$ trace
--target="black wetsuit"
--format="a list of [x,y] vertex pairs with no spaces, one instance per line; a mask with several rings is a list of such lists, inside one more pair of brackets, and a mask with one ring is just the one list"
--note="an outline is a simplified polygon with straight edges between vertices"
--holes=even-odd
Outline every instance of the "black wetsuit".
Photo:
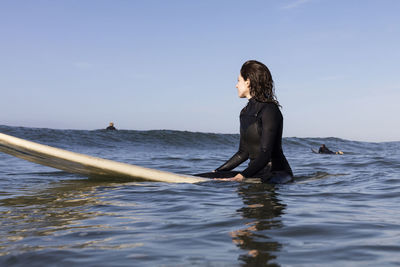
[[330,150],[326,147],[320,147],[318,153],[327,154],[334,154],[336,153]]
[[[251,98],[246,106],[242,110],[240,114],[240,143],[238,152],[233,155],[230,159],[212,173],[199,174],[199,176],[219,178],[228,177],[233,177],[239,172],[246,178],[254,177],[261,178],[263,182],[281,183],[286,182],[292,179],[293,174],[288,162],[282,151],[282,140],[283,118],[279,108],[275,103],[270,102],[264,103]],[[246,169],[240,172],[230,171],[248,159],[251,159]]]
[[117,129],[113,126],[109,126],[105,129],[108,130],[115,130]]

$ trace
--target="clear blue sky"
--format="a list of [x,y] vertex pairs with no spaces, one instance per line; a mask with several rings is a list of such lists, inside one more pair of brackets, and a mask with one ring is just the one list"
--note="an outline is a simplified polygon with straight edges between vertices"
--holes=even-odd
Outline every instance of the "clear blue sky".
[[106,127],[113,120],[117,128],[137,130],[166,129],[224,133],[238,133],[239,127],[238,115],[247,100],[238,98],[235,86],[240,67],[245,60],[254,59],[264,62],[271,70],[284,117],[284,137],[336,137],[353,140],[370,141],[400,141],[400,0],[302,0],[226,1],[218,0],[186,1],[83,0],[35,1],[1,0],[0,5],[0,125],[71,129],[98,129]]

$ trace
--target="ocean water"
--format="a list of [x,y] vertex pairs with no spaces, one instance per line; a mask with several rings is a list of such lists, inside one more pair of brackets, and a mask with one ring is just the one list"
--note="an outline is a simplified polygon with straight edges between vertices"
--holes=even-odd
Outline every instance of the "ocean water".
[[[0,266],[400,266],[400,142],[373,143],[352,141],[335,138],[283,138],[283,149],[295,175],[294,182],[282,185],[276,185],[210,181],[197,184],[173,184],[154,182],[126,182],[83,177],[39,165],[0,153]],[[164,130],[147,131],[61,130],[0,126],[0,132],[33,141],[81,153],[157,169],[186,174],[200,173],[215,169],[237,150],[239,135],[200,133]],[[323,142],[331,149],[344,151],[345,155],[321,155],[312,153],[310,148],[318,148]]]

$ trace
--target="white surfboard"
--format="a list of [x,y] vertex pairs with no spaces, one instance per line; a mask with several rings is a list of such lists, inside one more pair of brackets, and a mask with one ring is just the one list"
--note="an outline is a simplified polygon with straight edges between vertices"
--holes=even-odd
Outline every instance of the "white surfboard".
[[314,153],[319,154],[318,150],[311,148],[311,151]]
[[71,173],[81,174],[89,177],[96,176],[101,176],[121,178],[139,181],[153,181],[175,183],[197,183],[209,180],[209,179],[187,175],[178,174],[170,172],[162,171],[114,161],[73,152],[33,142],[8,135],[0,133],[0,151],[32,162],[62,170]]

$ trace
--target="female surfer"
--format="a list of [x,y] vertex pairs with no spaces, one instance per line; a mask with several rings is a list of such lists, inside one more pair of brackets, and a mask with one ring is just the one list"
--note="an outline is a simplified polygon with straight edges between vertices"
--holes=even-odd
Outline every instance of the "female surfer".
[[[292,180],[293,174],[288,162],[282,150],[282,141],[283,119],[279,104],[274,93],[274,84],[270,71],[263,63],[253,60],[249,60],[242,65],[236,86],[239,98],[248,98],[248,103],[242,110],[240,114],[240,142],[238,151],[228,160],[213,172],[200,174],[198,176],[213,178],[228,181],[241,181],[247,178],[261,178],[262,181],[268,183],[284,183]],[[250,159],[247,168],[240,172],[232,170],[248,159]]]

